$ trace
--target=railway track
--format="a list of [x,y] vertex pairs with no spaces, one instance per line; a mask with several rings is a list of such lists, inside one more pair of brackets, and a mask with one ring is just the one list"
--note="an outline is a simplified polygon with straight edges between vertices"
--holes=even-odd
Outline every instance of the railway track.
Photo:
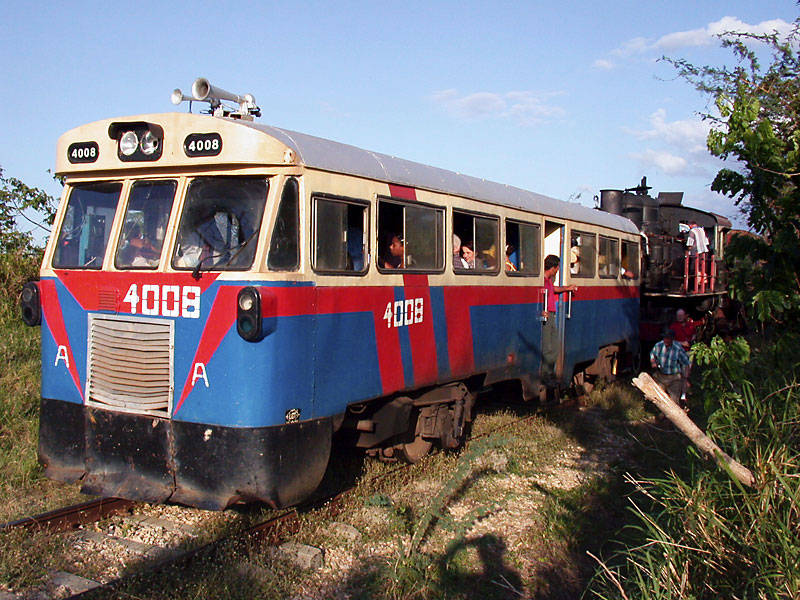
[[[42,530],[54,533],[66,532],[75,536],[75,543],[84,547],[87,553],[101,553],[100,547],[112,546],[139,557],[138,569],[106,578],[89,578],[65,572],[52,573],[47,589],[59,588],[61,598],[67,590],[69,600],[92,598],[102,595],[126,595],[119,590],[145,573],[154,573],[169,568],[184,568],[200,557],[212,557],[227,543],[238,540],[276,546],[299,531],[302,512],[323,509],[330,520],[334,520],[342,502],[358,487],[353,485],[327,496],[314,499],[270,517],[190,548],[174,548],[164,544],[148,544],[116,534],[125,526],[118,525],[110,532],[87,529],[91,524],[114,517],[178,531],[185,534],[189,531],[158,517],[134,515],[139,510],[147,505],[114,498],[103,498],[28,517],[0,525],[0,532],[12,529]],[[373,486],[383,479],[395,476],[409,469],[413,465],[399,464],[367,481],[367,485]],[[476,440],[533,419],[537,414],[531,414],[505,424],[493,430],[470,438]],[[26,598],[33,596],[27,595],[7,597]],[[197,510],[185,508],[180,510],[191,511]]]

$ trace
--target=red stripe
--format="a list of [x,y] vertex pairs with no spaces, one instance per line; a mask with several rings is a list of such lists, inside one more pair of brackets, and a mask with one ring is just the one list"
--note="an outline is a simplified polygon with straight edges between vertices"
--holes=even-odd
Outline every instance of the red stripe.
[[79,393],[82,400],[84,400],[83,389],[82,389],[77,371],[75,359],[71,347],[63,319],[63,315],[58,297],[54,280],[41,280],[38,285],[40,289],[42,309],[49,329],[57,346],[63,346],[66,348],[69,361],[68,370]]
[[415,189],[410,187],[397,185],[389,184],[390,194],[392,197],[401,199],[410,200],[416,200],[416,196]]
[[[202,362],[207,370],[209,361],[224,337],[230,329],[236,318],[236,298],[240,288],[236,286],[224,286],[219,288],[210,312],[193,360],[192,360],[186,380],[178,403],[173,412],[174,415],[181,407],[186,398],[193,388],[192,381],[195,365]],[[196,379],[195,384],[199,383]]]
[[423,315],[422,322],[408,325],[414,373],[414,387],[435,383],[438,378],[438,367],[433,320],[430,297],[430,289],[428,285],[428,277],[424,275],[404,275],[405,299],[412,299],[423,298]]

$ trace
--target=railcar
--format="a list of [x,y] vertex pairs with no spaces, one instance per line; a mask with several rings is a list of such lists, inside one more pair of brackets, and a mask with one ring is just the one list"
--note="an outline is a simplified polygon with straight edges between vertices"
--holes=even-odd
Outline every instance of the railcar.
[[[543,258],[551,253],[562,258],[557,285],[577,284],[576,294],[561,294],[556,318],[561,341],[555,383],[568,383],[574,376],[612,372],[620,361],[638,351],[640,236],[630,219],[518,189],[255,122],[258,110],[253,97],[229,94],[200,79],[189,100],[211,102],[209,114],[181,113],[149,114],[95,121],[64,133],[57,145],[56,173],[64,178],[64,191],[37,282],[28,283],[22,294],[23,318],[31,325],[41,324],[42,366],[39,457],[49,478],[80,482],[85,493],[219,509],[240,501],[262,501],[278,507],[297,503],[316,489],[328,465],[335,431],[379,455],[418,460],[433,446],[455,447],[462,441],[479,389],[503,382],[518,382],[527,399],[542,395]],[[467,269],[454,252],[456,238],[473,249],[474,263]],[[569,265],[573,240],[580,245],[580,268]],[[175,101],[188,99],[176,89]]]

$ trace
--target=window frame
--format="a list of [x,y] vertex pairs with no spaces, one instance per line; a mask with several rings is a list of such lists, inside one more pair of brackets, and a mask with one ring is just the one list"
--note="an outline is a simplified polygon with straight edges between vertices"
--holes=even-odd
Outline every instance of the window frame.
[[[169,250],[168,254],[171,254],[171,247],[168,234],[172,216],[179,198],[179,194],[182,192],[179,177],[152,178],[142,178],[132,179],[127,187],[127,191],[124,200],[124,209],[121,216],[122,221],[122,225],[114,247],[112,262],[114,269],[118,271],[146,271],[150,272],[160,270],[163,263],[161,259],[165,254],[165,248]],[[121,250],[120,245],[123,241],[125,226],[125,222],[130,207],[131,197],[136,186],[146,183],[156,183],[158,182],[170,182],[174,183],[173,197],[165,227],[165,233],[164,237],[161,241],[161,247],[159,255],[159,263],[154,266],[148,266],[118,265],[119,254]]]
[[[331,275],[357,276],[362,277],[369,273],[370,261],[370,245],[371,203],[367,200],[321,192],[311,192],[311,203],[310,218],[311,222],[309,246],[310,254],[309,260],[313,271],[318,274]],[[321,269],[316,267],[317,215],[317,200],[362,207],[366,215],[364,227],[365,243],[365,253],[364,268],[360,271],[341,269]]]
[[[542,228],[541,224],[522,220],[520,219],[505,217],[505,245],[508,245],[508,224],[531,226],[536,229],[538,238],[538,254],[537,261],[535,261],[536,269],[534,272],[524,271],[511,271],[505,269],[505,258],[504,261],[504,266],[503,270],[506,275],[513,277],[537,277],[541,274],[543,265],[542,248]],[[521,249],[517,248],[518,252]],[[505,256],[505,247],[504,254]]]
[[[600,279],[615,279],[619,278],[621,270],[620,239],[606,235],[600,234],[598,237],[598,248],[597,252],[598,260],[598,265],[597,274]],[[600,272],[599,265],[599,261],[601,254],[601,245],[603,241],[610,242],[616,246],[616,251],[615,255],[616,261],[614,264],[616,265],[616,273],[612,274],[604,274]]]
[[622,273],[623,266],[622,265],[622,249],[626,244],[636,248],[636,255],[634,277],[630,278],[630,281],[638,281],[641,276],[641,255],[642,247],[641,240],[630,240],[622,239],[620,249],[620,273]]
[[[301,181],[299,177],[289,176],[284,178],[280,186],[280,192],[271,229],[269,233],[269,243],[266,249],[266,256],[264,262],[267,271],[274,273],[291,273],[298,272],[302,266],[302,248],[303,244],[302,223],[302,192]],[[282,269],[273,268],[270,264],[271,258],[273,251],[273,243],[275,232],[287,187],[291,181],[296,185],[297,201],[296,225],[297,241],[296,255],[297,261],[293,267]]]
[[[54,249],[49,259],[51,268],[61,270],[99,271],[103,269],[111,247],[116,253],[116,245],[114,238],[114,229],[116,221],[119,217],[120,205],[125,202],[125,196],[130,186],[129,182],[124,178],[106,179],[69,183],[69,191],[63,206],[63,212],[60,216],[60,221],[58,225],[58,233],[54,237]],[[62,240],[62,236],[73,197],[77,190],[96,187],[119,185],[116,202],[111,220],[107,227],[108,233],[105,242],[102,256],[94,257],[100,259],[97,266],[55,264],[59,254],[59,245]]]
[[[447,211],[445,207],[428,203],[389,196],[378,195],[376,199],[376,221],[378,225],[376,232],[377,236],[381,236],[380,225],[380,210],[382,201],[403,207],[408,206],[429,209],[441,215],[441,230],[437,244],[437,249],[441,255],[441,266],[436,268],[422,268],[406,267],[395,269],[387,269],[381,265],[380,239],[376,239],[376,248],[374,259],[378,272],[384,274],[399,274],[403,273],[422,274],[442,274],[446,269],[446,246],[444,242],[446,227],[446,215]],[[404,241],[407,240],[405,210],[403,210],[403,230],[401,234]]]
[[[569,238],[570,244],[567,254],[567,269],[569,272],[571,278],[593,279],[597,277],[598,233],[576,229],[571,229]],[[589,275],[579,270],[575,275],[571,271],[571,264],[569,261],[572,247],[573,236],[590,236],[594,241],[593,248],[592,267],[592,271]],[[585,246],[582,242],[579,247],[582,253]]]
[[[480,218],[495,221],[495,229],[496,251],[500,256],[500,228],[501,219],[500,215],[452,207],[451,212],[451,227],[454,236],[456,233],[453,227],[453,221],[456,213],[473,217],[473,244],[475,244],[476,231],[474,218]],[[500,257],[496,255],[495,260],[495,265],[493,269],[475,269],[457,268],[454,263],[452,272],[458,275],[471,275],[476,276],[480,275],[487,276],[495,276],[501,271],[500,264]],[[502,257],[503,255],[503,265],[505,262],[505,255],[503,246]],[[475,253],[477,259],[477,249]]]
[[266,216],[270,192],[275,180],[273,175],[256,174],[252,175],[210,174],[199,174],[188,177],[182,191],[179,214],[176,215],[175,233],[171,243],[168,265],[169,269],[176,272],[192,272],[198,267],[179,266],[175,265],[178,247],[181,236],[184,216],[187,208],[188,197],[194,182],[205,179],[250,180],[255,180],[263,182],[265,186],[265,194],[262,201],[260,219],[254,225],[254,233],[252,240],[255,245],[250,263],[246,266],[226,267],[220,268],[216,265],[201,268],[200,272],[243,272],[261,270],[257,259]]

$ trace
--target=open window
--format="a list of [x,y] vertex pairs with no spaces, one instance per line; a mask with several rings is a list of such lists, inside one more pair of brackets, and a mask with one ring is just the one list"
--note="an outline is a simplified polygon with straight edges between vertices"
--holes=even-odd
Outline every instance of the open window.
[[119,269],[156,269],[159,265],[166,229],[173,203],[177,184],[175,180],[159,180],[155,181],[136,181],[131,189],[115,257],[115,267]]
[[299,187],[296,178],[289,178],[285,182],[272,233],[268,258],[268,269],[275,271],[296,271],[299,267],[300,256],[299,235]]
[[596,248],[596,234],[572,230],[570,236],[570,250],[569,254],[570,270],[571,277],[591,278],[595,276]]
[[[467,274],[495,273],[499,271],[501,249],[499,247],[499,219],[495,217],[481,216],[453,210],[453,233],[458,239],[454,238],[453,251],[454,270],[458,273]],[[460,250],[456,253],[456,242],[460,242]]]
[[622,240],[622,257],[621,259],[622,277],[628,279],[639,279],[639,274],[640,259],[639,254],[639,243],[636,242]]
[[119,181],[75,185],[70,192],[66,212],[60,229],[53,259],[53,267],[73,269],[101,269],[112,225],[119,201],[122,187]]
[[364,202],[325,196],[313,196],[313,221],[314,225],[312,266],[316,271],[358,274],[366,272],[368,265],[368,255],[366,233],[368,229],[368,204]]
[[378,269],[385,272],[395,269],[430,272],[443,270],[444,264],[444,243],[443,239],[444,209],[392,200],[381,200],[378,205]]
[[617,278],[619,274],[619,240],[603,236],[600,236],[599,241],[598,268],[598,275],[602,278]]
[[197,177],[190,183],[185,200],[172,261],[173,269],[243,270],[250,268],[253,262],[268,190],[268,181],[262,177]]
[[541,249],[540,226],[536,224],[506,220],[505,270],[508,275],[535,276],[539,274],[542,260],[540,255]]

